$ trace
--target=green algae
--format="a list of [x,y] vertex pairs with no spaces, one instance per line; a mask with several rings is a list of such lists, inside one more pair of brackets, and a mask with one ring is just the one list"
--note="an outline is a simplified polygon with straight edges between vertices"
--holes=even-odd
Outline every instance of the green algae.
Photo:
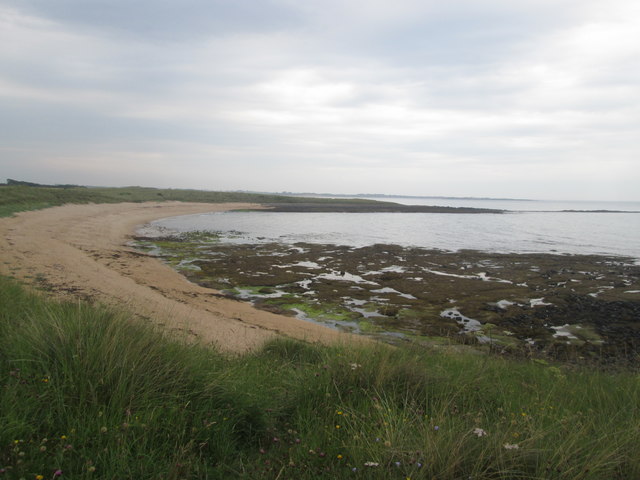
[[283,301],[287,303],[278,302],[278,299],[267,300],[265,303],[276,305],[283,310],[292,312],[299,311],[309,318],[317,320],[346,322],[355,320],[357,318],[355,314],[337,305],[313,303],[309,302],[291,302],[292,298],[285,298]]
[[369,320],[361,320],[357,323],[362,333],[366,333],[370,334],[377,333],[384,331],[380,326]]

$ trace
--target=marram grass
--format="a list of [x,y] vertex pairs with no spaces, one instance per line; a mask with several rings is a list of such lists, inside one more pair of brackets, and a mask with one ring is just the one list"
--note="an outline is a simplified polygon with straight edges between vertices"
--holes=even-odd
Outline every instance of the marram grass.
[[78,479],[334,479],[640,479],[640,377],[633,371],[606,372],[497,358],[492,356],[395,349],[383,346],[323,347],[282,339],[269,343],[260,351],[237,357],[228,357],[210,349],[186,345],[120,313],[80,303],[63,305],[26,292],[16,282],[0,277],[0,479]]

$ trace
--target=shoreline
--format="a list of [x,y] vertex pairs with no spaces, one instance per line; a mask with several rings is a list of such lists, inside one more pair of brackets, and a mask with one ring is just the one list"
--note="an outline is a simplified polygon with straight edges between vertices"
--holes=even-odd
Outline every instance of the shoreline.
[[[323,344],[373,341],[365,332],[358,332],[363,321],[354,312],[362,314],[367,330],[400,331],[422,338],[456,335],[463,313],[475,322],[505,329],[504,341],[531,338],[531,332],[516,329],[538,324],[539,338],[565,336],[589,343],[602,341],[593,328],[606,336],[640,338],[627,321],[608,326],[595,318],[603,315],[607,318],[634,316],[639,304],[635,294],[638,266],[599,256],[557,256],[546,254],[502,254],[473,251],[450,252],[404,248],[390,244],[359,248],[336,247],[340,255],[318,272],[320,283],[310,277],[308,265],[320,267],[320,257],[328,258],[320,245],[306,245],[304,249],[315,253],[285,251],[276,253],[289,256],[290,272],[273,265],[270,244],[256,248],[227,247],[230,260],[217,265],[212,272],[178,271],[170,263],[132,246],[140,226],[157,219],[192,214],[267,208],[263,205],[247,203],[223,203],[149,202],[133,203],[70,205],[20,213],[14,217],[0,219],[0,272],[62,299],[79,299],[120,308],[192,342],[214,345],[226,352],[246,352],[279,335]],[[302,313],[292,318],[289,297],[268,299],[282,285],[310,285],[313,280],[323,297],[317,299],[328,312],[330,320],[335,317],[358,322],[358,329],[341,329],[306,319]],[[254,289],[267,292],[267,301],[254,293],[253,304],[229,294],[229,286],[214,279],[221,275]],[[387,294],[383,313],[361,286],[357,293],[347,279],[364,273],[367,283]],[[404,275],[388,269],[409,255],[411,259]],[[383,262],[371,271],[359,271],[360,266],[372,261]],[[269,281],[248,272],[271,272]],[[574,325],[565,325],[567,318],[574,317],[581,312]],[[339,278],[329,272],[351,272]],[[508,276],[508,282],[500,278],[491,280],[493,276]],[[345,298],[352,303],[346,307],[340,304]],[[234,277],[245,272],[249,277],[242,279]],[[303,312],[311,306],[294,306]],[[546,299],[534,305],[532,299]],[[498,307],[507,301],[509,308]]]
[[134,237],[136,227],[155,219],[181,215],[261,207],[255,204],[241,203],[210,204],[175,202],[146,202],[109,204],[69,205],[19,213],[13,217],[0,219],[0,274],[13,277],[29,285],[43,289],[61,299],[80,299],[121,308],[190,340],[213,345],[227,352],[244,352],[257,348],[278,334],[311,342],[329,343],[355,341],[362,342],[365,338],[338,332],[325,327],[289,317],[259,310],[246,303],[222,297],[218,291],[196,285],[156,258],[143,254],[126,244]]

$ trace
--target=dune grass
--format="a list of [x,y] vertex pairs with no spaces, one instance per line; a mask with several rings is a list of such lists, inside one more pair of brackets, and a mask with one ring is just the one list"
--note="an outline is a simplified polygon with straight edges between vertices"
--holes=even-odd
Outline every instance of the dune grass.
[[606,372],[478,355],[369,346],[320,347],[283,338],[265,345],[260,351],[234,357],[172,339],[123,313],[81,303],[61,304],[26,291],[12,279],[0,278],[0,479],[72,478],[77,479],[316,479],[320,478],[387,479],[640,479],[640,377],[633,371]]
[[[65,204],[110,203],[160,201],[176,201],[210,203],[240,202],[257,203],[330,203],[334,200],[327,198],[309,198],[239,192],[223,192],[181,189],[163,189],[140,187],[86,187],[74,186],[58,187],[0,184],[0,217],[10,216],[14,213],[24,211],[41,209]],[[358,205],[365,204],[380,204],[384,203],[361,199],[343,199],[341,203]]]

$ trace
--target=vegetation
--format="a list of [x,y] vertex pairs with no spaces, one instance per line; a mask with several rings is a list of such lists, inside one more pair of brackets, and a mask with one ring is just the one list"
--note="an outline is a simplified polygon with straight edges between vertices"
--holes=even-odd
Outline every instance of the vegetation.
[[240,192],[221,192],[183,189],[162,189],[139,187],[88,187],[69,185],[40,185],[32,183],[10,180],[5,184],[0,184],[0,217],[5,217],[17,212],[46,208],[71,203],[75,204],[162,201],[177,201],[210,203],[241,202],[269,204],[277,211],[420,211],[455,213],[497,213],[497,210],[444,207],[407,206],[385,202],[362,199],[353,199],[311,198]]
[[127,319],[127,314],[81,303],[58,303],[28,292],[12,280],[0,276],[0,479],[125,479],[293,479],[343,478],[354,479],[640,479],[640,377],[633,371],[604,372],[532,361],[509,361],[495,356],[392,348],[380,345],[320,347],[285,339],[273,341],[257,352],[233,357],[166,337],[149,325]]
[[[292,203],[312,203],[327,204],[332,203],[333,199],[325,198],[312,199],[299,197],[289,197],[277,195],[240,192],[221,192],[183,189],[161,189],[131,186],[119,188],[109,187],[88,187],[69,185],[43,186],[26,182],[18,182],[13,180],[5,184],[0,184],[0,217],[9,216],[16,212],[39,209],[62,205],[68,203],[82,204],[91,203],[108,203],[162,201],[176,201],[213,203],[238,202],[287,204]],[[379,203],[369,200],[356,199],[352,200],[341,200],[339,203],[357,205]]]

